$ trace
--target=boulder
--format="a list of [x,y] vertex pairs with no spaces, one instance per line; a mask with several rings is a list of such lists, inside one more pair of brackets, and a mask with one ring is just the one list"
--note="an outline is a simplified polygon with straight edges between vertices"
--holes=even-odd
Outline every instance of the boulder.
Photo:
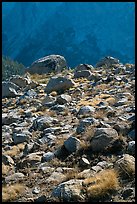
[[93,136],[90,141],[92,150],[96,152],[100,152],[105,150],[109,148],[111,148],[117,146],[117,142],[115,142],[119,140],[118,138],[118,134],[116,130],[111,128],[97,128]]
[[61,93],[70,88],[74,86],[75,84],[72,79],[67,79],[69,78],[58,76],[60,77],[54,76],[56,77],[52,77],[49,81],[45,89],[45,92],[49,93],[53,91],[59,92]]
[[57,97],[57,102],[62,105],[67,103],[71,101],[72,99],[70,98],[72,97],[66,94],[61,94],[61,95]]
[[81,191],[82,193],[82,181],[84,180],[72,179],[66,182],[64,182],[60,184],[56,187],[53,190],[52,195],[53,197],[57,197],[63,200],[64,201],[68,202],[71,201],[79,201],[77,200],[82,198]]
[[114,64],[119,64],[119,60],[115,58],[108,56],[103,58],[94,66],[96,67],[100,67],[104,65],[108,67],[112,66]]
[[26,72],[28,72],[32,74],[36,74],[34,73],[40,74],[44,74],[54,72],[61,72],[65,67],[66,69],[67,65],[66,61],[64,57],[59,55],[50,55],[39,59],[32,63],[32,64],[27,70],[26,68]]
[[55,119],[53,119],[53,118],[49,116],[44,116],[46,117],[42,116],[44,117],[39,117],[34,120],[33,122],[33,126],[34,130],[45,130],[43,129],[48,128],[52,125],[53,121],[55,121]]
[[135,155],[135,141],[130,141],[128,144],[127,150],[129,154],[134,155]]
[[78,117],[86,117],[90,116],[95,112],[95,108],[91,106],[87,106],[89,105],[85,106],[82,106],[79,110],[77,114]]
[[6,81],[2,82],[2,98],[8,97],[6,98],[10,97],[14,97],[18,95],[17,92],[18,89],[19,91],[19,86],[18,86],[15,84],[9,81]]
[[92,74],[90,70],[94,68],[93,67],[92,65],[85,64],[81,64],[77,66],[74,71],[74,78],[79,78],[83,77],[89,79],[87,78],[91,77]]
[[93,118],[92,118],[88,117],[90,118],[85,118],[80,121],[80,123],[77,128],[76,131],[78,134],[84,132],[85,132],[86,128],[87,127],[93,124],[95,124],[99,123],[98,120],[97,120]]
[[87,70],[81,70],[83,71],[78,71],[74,73],[74,78],[82,78],[80,77],[87,78],[88,79],[91,75],[92,74],[91,71]]
[[30,80],[29,80],[26,78],[24,78],[18,75],[13,75],[15,76],[10,77],[9,81],[12,82],[18,86],[22,88],[26,87],[29,83],[30,85]]
[[19,173],[14,173],[14,174],[6,177],[5,180],[6,183],[13,182],[15,182],[23,180],[23,179],[25,175],[22,173],[17,172]]
[[24,133],[14,133],[12,137],[14,144],[19,144],[25,142],[29,140],[29,135],[28,135]]
[[130,176],[129,177],[134,175],[135,173],[135,157],[128,154],[123,154],[121,158],[116,161],[115,166],[115,167],[124,178],[125,174],[126,176]]
[[81,142],[80,141],[80,140],[75,137],[72,136],[68,138],[64,143],[64,145],[68,152],[73,153],[71,152],[76,152],[80,147]]
[[53,159],[55,155],[54,154],[53,152],[46,152],[48,153],[44,153],[42,157],[42,162],[48,161],[47,162]]
[[77,66],[74,71],[77,72],[86,70],[90,70],[94,68],[93,67],[92,65],[85,64],[81,64]]

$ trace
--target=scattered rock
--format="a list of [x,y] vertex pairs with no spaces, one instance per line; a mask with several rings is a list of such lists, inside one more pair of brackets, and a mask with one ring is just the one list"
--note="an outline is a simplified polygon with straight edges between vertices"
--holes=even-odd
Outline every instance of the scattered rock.
[[135,153],[135,141],[130,141],[128,144],[127,150],[129,154],[133,155],[134,157]]
[[77,180],[71,179],[73,180],[70,180],[66,182],[60,184],[54,189],[53,190],[52,195],[53,197],[57,197],[63,200],[64,201],[68,202],[71,201],[75,201],[79,199],[81,199],[82,182],[82,180]]
[[79,110],[77,114],[78,117],[86,117],[90,116],[95,112],[95,108],[91,106],[82,106]]
[[53,123],[53,122],[57,121],[51,117],[47,116],[43,117],[45,116],[42,117],[39,117],[34,120],[33,125],[34,130],[43,130],[50,127]]
[[57,102],[62,105],[67,103],[71,101],[72,99],[70,98],[72,97],[66,94],[62,94],[58,97],[57,98]]
[[69,151],[67,152],[73,153],[71,152],[75,152],[80,148],[80,144],[81,144],[80,140],[72,136],[70,136],[64,143],[65,148]]
[[101,59],[95,66],[96,67],[102,67],[104,65],[108,67],[112,66],[114,64],[119,64],[119,60],[115,58],[108,56],[106,57]]
[[135,171],[135,158],[132,156],[128,154],[124,154],[121,158],[117,160],[115,164],[115,168],[118,169],[118,170],[121,174],[122,176],[126,176],[125,175],[130,177],[134,177]]
[[23,180],[23,179],[25,175],[22,173],[18,173],[20,172],[16,173],[12,175],[6,177],[5,180],[6,183],[13,182],[15,182]]
[[53,91],[60,92],[60,93],[63,92],[68,89],[74,86],[75,84],[72,79],[69,79],[65,77],[61,77],[61,76],[59,77],[52,77],[49,81],[45,89],[45,92],[49,93]]
[[13,133],[12,139],[13,139],[14,144],[17,144],[25,142],[29,140],[29,136],[27,134],[23,133],[17,134],[18,133]]
[[53,152],[47,152],[46,154],[45,152],[42,158],[42,162],[48,161],[47,162],[53,159],[55,155],[54,154]]
[[118,140],[118,134],[116,130],[111,128],[97,128],[94,135],[91,139],[91,142],[90,140],[92,150],[96,152],[100,152],[103,151],[108,147],[115,145],[115,141]]
[[19,90],[19,86],[18,86],[15,84],[9,81],[6,81],[2,82],[2,98],[7,97],[16,97],[18,95],[17,90]]

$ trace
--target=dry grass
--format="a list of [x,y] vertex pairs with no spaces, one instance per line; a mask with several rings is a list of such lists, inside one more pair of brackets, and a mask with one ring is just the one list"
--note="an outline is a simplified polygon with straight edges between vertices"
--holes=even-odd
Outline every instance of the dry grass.
[[25,109],[21,109],[18,111],[18,115],[19,114],[23,115],[25,111],[23,110]]
[[118,176],[117,172],[113,169],[107,169],[109,170],[104,170],[98,173],[93,177],[88,178],[84,180],[83,185],[87,187],[87,191],[88,197],[97,198],[102,197],[109,193],[110,193],[110,191],[116,190],[118,188],[119,184],[118,180]]
[[11,167],[2,163],[2,175],[7,175],[9,172]]
[[13,157],[19,154],[21,150],[22,151],[23,150],[25,145],[23,144],[17,144],[19,145],[14,145],[11,149],[4,152],[4,154],[8,155],[9,156]]
[[109,90],[107,89],[111,86],[108,84],[99,84],[101,85],[97,85],[96,88],[96,89],[103,90]]
[[55,158],[48,162],[50,167],[50,165],[53,167],[66,167],[66,162],[64,162],[58,159],[59,158]]
[[36,82],[46,84],[48,82],[50,75],[51,74],[41,74],[43,75],[36,74],[32,74],[34,75],[30,75],[30,79]]
[[97,98],[89,99],[85,98],[81,99],[79,103],[77,104],[77,108],[80,108],[82,106],[88,106],[86,105],[93,106],[94,107],[102,101],[102,100],[96,97]]
[[108,104],[110,105],[114,105],[116,102],[116,98],[112,97],[110,97],[106,99],[106,102],[110,103]]
[[25,186],[19,183],[17,184],[12,185],[10,186],[6,186],[2,187],[2,201],[4,202],[8,202],[13,201],[22,195],[22,194],[25,190]]
[[99,110],[97,111],[93,114],[93,117],[96,119],[102,119],[107,116],[107,112],[104,110]]
[[49,94],[54,97],[58,95],[59,94],[55,91],[53,91]]
[[68,172],[65,174],[66,178],[65,181],[67,181],[73,179],[78,179],[79,178],[78,173],[79,175],[79,170],[77,169],[72,170],[74,171]]

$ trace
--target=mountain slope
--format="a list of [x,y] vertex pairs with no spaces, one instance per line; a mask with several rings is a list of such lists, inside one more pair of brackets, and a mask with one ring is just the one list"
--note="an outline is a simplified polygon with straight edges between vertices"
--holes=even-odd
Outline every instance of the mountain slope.
[[10,56],[28,66],[35,60],[43,56],[51,54],[59,54],[64,56],[67,60],[70,66],[75,66],[80,63],[89,63],[94,65],[100,58],[106,55],[111,55],[120,59],[123,63],[128,61],[132,63],[134,62],[134,43],[135,39],[134,32],[135,32],[134,3],[124,2],[83,2],[56,2],[52,3],[48,2],[16,2],[10,11],[3,19],[2,32],[3,30],[3,54]]

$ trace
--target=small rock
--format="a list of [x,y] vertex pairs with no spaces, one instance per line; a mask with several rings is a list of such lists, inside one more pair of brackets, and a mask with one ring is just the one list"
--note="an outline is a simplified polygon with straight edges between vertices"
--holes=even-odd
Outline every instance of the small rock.
[[27,134],[23,133],[17,134],[18,133],[13,133],[12,139],[13,139],[14,144],[17,144],[25,142],[29,140],[29,136]]
[[122,176],[126,175],[130,177],[130,176],[134,176],[135,172],[135,158],[132,156],[128,154],[125,154],[121,157],[123,158],[118,159],[115,164],[115,168],[118,169],[118,170],[121,174]]
[[42,157],[42,162],[48,161],[47,162],[52,160],[55,156],[53,152],[46,152],[48,153],[44,153],[44,155]]
[[128,144],[127,150],[129,153],[130,154],[134,156],[135,154],[135,141],[130,141]]
[[72,97],[66,94],[63,94],[58,97],[57,98],[57,102],[62,105],[67,103],[71,101],[72,99],[70,98]]
[[12,175],[6,177],[5,180],[6,183],[12,182],[16,182],[22,180],[23,180],[24,176],[24,174],[22,173],[18,173],[20,172],[16,173]]
[[40,192],[40,189],[38,187],[34,187],[34,190],[33,188],[32,193],[37,194],[41,193]]
[[65,148],[69,151],[67,152],[73,153],[71,152],[76,152],[80,147],[81,142],[80,141],[80,140],[75,137],[71,136],[64,142],[64,144]]
[[95,112],[95,108],[91,106],[82,106],[79,110],[77,114],[78,117],[86,117],[91,116],[91,114]]
[[2,162],[6,165],[13,165],[14,163],[14,161],[10,156],[6,155],[2,155]]
[[128,137],[132,139],[133,140],[135,140],[135,129],[133,130],[128,133]]
[[14,97],[18,95],[17,92],[18,89],[19,91],[19,86],[18,86],[15,84],[9,81],[5,81],[3,82],[2,83],[2,98],[9,97]]
[[49,116],[44,116],[46,117],[43,116],[41,117],[36,118],[33,122],[33,126],[34,130],[45,130],[43,129],[48,128],[53,124],[51,123],[55,122],[55,118],[54,120],[53,118]]

